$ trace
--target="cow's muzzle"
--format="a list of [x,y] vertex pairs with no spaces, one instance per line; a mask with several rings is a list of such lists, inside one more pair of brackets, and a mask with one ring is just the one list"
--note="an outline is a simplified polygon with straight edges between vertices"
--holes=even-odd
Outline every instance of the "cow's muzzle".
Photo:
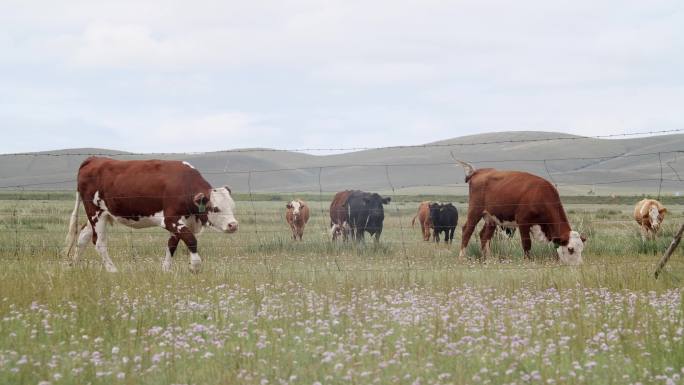
[[229,223],[228,223],[227,227],[224,231],[228,233],[233,233],[237,231],[238,229],[238,222],[231,222]]

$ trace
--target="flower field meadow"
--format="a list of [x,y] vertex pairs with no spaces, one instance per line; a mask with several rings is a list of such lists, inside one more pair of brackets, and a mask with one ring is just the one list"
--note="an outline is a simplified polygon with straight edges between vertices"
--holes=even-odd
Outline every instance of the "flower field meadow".
[[[562,384],[684,384],[683,257],[677,251],[660,280],[653,279],[653,267],[676,229],[683,208],[675,206],[658,241],[642,243],[635,223],[629,222],[629,205],[597,206],[579,204],[567,206],[573,224],[591,237],[584,252],[585,264],[579,267],[560,266],[553,258],[553,248],[535,244],[532,261],[522,260],[518,238],[497,237],[490,260],[458,259],[458,246],[422,242],[419,231],[409,225],[417,203],[391,204],[386,210],[385,230],[379,245],[332,244],[327,238],[324,203],[313,216],[301,243],[291,241],[280,202],[238,203],[241,229],[234,236],[207,232],[198,237],[204,264],[201,274],[189,274],[187,250],[179,247],[172,273],[162,273],[160,264],[167,238],[162,230],[131,230],[118,225],[111,229],[109,250],[120,273],[106,274],[92,246],[79,266],[69,266],[61,250],[72,201],[0,201],[0,375],[0,384]],[[477,256],[477,243],[472,241],[469,253]]]

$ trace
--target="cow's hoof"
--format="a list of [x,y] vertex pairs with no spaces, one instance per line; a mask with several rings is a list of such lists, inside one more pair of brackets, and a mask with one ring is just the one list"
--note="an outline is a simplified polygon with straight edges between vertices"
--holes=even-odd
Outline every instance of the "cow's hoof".
[[201,270],[201,263],[195,263],[191,262],[190,267],[190,272],[194,273],[195,274],[199,273]]
[[162,261],[161,267],[163,272],[170,272],[171,270],[171,263],[163,262]]
[[118,270],[114,265],[106,264],[105,267],[106,271],[110,273],[117,273],[118,271]]

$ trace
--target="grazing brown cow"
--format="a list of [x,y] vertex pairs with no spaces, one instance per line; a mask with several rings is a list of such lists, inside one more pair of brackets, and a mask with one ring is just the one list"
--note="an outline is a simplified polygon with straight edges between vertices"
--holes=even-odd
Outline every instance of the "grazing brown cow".
[[430,217],[430,201],[424,201],[420,203],[416,216],[413,217],[412,222],[412,226],[415,226],[416,217],[421,225],[421,229],[424,241],[429,241],[431,234],[431,229],[433,228],[432,221]]
[[531,246],[531,234],[539,241],[553,242],[557,246],[558,257],[563,264],[582,264],[582,252],[586,238],[571,228],[555,187],[543,178],[525,172],[511,171],[500,171],[490,168],[476,170],[466,162],[458,161],[465,168],[466,174],[465,180],[469,185],[469,205],[466,223],[463,227],[461,250],[460,255],[465,257],[465,250],[477,223],[484,217],[485,223],[480,235],[482,252],[485,257],[489,254],[489,243],[498,225],[509,226],[513,225],[519,228],[525,257],[529,257]]
[[[234,216],[235,206],[229,187],[213,188],[188,162],[156,160],[137,160],[123,161],[100,157],[90,157],[82,163],[78,172],[76,202],[71,216],[67,238],[67,256],[77,239],[77,246],[72,262],[78,262],[79,257],[89,240],[94,243],[107,271],[116,272],[116,268],[108,255],[106,225],[114,221],[133,228],[141,228],[159,226],[170,232],[165,257],[162,262],[162,269],[170,270],[173,255],[181,239],[190,251],[190,270],[197,272],[201,265],[195,236],[203,227],[208,226],[225,233],[232,233],[238,230],[238,223]],[[82,202],[89,222],[78,231],[78,211]]]
[[636,204],[634,211],[634,217],[636,221],[640,226],[641,230],[642,240],[649,238],[655,239],[657,233],[664,219],[667,210],[659,201],[652,199],[643,199]]
[[346,190],[336,193],[330,205],[331,231],[332,240],[336,240],[341,235],[345,241],[347,240],[350,232],[349,219],[349,213],[347,205],[347,201],[354,190]]
[[286,213],[286,219],[292,230],[292,236],[294,240],[298,239],[301,241],[303,236],[304,228],[309,219],[309,207],[305,202],[299,199],[297,199],[290,202],[286,205],[287,210]]

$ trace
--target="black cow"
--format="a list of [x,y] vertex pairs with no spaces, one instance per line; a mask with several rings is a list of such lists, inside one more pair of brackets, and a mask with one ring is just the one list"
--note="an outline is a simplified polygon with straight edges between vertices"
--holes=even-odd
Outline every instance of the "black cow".
[[443,204],[433,203],[430,206],[430,217],[432,221],[434,231],[433,235],[434,241],[438,243],[440,239],[440,233],[444,231],[444,241],[447,243],[451,243],[453,239],[458,220],[458,212],[455,206],[450,203]]
[[348,219],[351,232],[353,238],[360,242],[364,240],[364,236],[366,231],[375,236],[375,242],[378,242],[383,229],[384,213],[383,205],[387,204],[391,201],[391,197],[383,197],[376,193],[371,193],[355,190],[349,196],[346,203],[348,214]]

